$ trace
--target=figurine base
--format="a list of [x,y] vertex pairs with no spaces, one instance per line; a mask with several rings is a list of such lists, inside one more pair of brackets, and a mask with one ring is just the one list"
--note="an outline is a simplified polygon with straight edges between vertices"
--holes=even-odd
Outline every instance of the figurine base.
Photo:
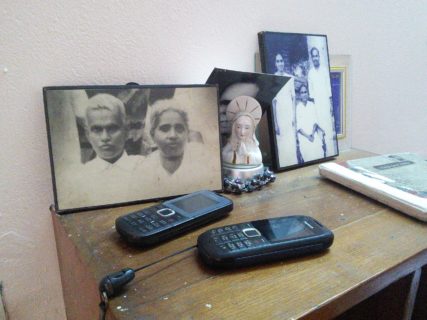
[[223,182],[225,191],[230,192],[237,194],[244,192],[251,192],[255,190],[259,190],[266,184],[274,182],[276,177],[269,169],[262,164],[255,166],[235,165],[223,164],[223,168],[224,178]]
[[239,178],[244,180],[253,178],[256,175],[262,174],[264,172],[264,168],[263,164],[262,164],[255,166],[251,166],[233,165],[223,164],[223,172],[225,177],[231,177],[235,179]]

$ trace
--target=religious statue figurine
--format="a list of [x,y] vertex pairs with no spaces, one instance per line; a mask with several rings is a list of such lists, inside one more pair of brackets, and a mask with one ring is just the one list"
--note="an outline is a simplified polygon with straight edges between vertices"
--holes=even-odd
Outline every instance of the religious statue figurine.
[[[232,100],[227,107],[226,117],[231,126],[231,135],[228,142],[222,150],[223,168],[226,179],[224,181],[225,187],[234,193],[236,188],[242,191],[252,191],[274,179],[274,177],[270,171],[264,169],[262,161],[262,155],[255,134],[256,128],[261,119],[262,113],[261,107],[257,100],[248,96],[239,96]],[[263,179],[268,176],[268,179]]]
[[227,108],[227,119],[231,125],[231,135],[228,142],[222,151],[222,157],[224,162],[235,165],[258,165],[262,164],[262,157],[258,142],[255,136],[255,130],[261,118],[262,112],[260,104],[254,98],[247,96],[239,96],[230,102]]

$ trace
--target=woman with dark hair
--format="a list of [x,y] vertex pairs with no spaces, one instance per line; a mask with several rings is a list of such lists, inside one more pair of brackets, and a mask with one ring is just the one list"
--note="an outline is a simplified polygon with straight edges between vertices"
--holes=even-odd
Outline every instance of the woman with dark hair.
[[151,118],[151,124],[150,135],[158,148],[159,149],[149,156],[149,158],[156,157],[160,162],[162,166],[169,174],[173,174],[180,166],[183,160],[185,148],[188,140],[189,131],[187,112],[170,107],[168,108],[154,111]]
[[156,150],[149,154],[137,169],[132,183],[130,187],[133,192],[138,193],[146,198],[153,198],[161,196],[167,196],[187,193],[206,188],[207,176],[212,175],[214,162],[208,158],[210,153],[206,151],[205,144],[198,142],[190,142],[191,131],[189,125],[189,118],[187,113],[180,108],[172,107],[167,105],[158,108],[154,108],[150,121],[150,129],[149,133],[154,143]]
[[275,56],[275,62],[276,72],[274,73],[275,75],[286,76],[290,76],[289,74],[285,72],[285,62],[282,54],[281,53],[277,53]]

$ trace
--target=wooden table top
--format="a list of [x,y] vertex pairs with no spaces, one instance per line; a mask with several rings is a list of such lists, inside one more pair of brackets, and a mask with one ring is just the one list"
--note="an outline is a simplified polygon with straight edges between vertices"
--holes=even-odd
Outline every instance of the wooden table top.
[[[73,319],[73,304],[89,314],[97,312],[98,293],[97,288],[98,281],[106,274],[128,267],[135,268],[157,260],[174,252],[195,244],[199,234],[213,227],[284,215],[303,214],[314,217],[334,232],[335,240],[331,248],[325,253],[257,266],[228,271],[211,269],[202,264],[197,255],[197,249],[183,253],[139,272],[121,295],[110,300],[109,319],[229,319],[234,318],[257,319],[321,319],[337,315],[401,277],[427,262],[427,224],[415,220],[364,196],[319,176],[317,164],[294,170],[277,174],[276,182],[256,192],[240,195],[226,195],[234,201],[234,209],[228,217],[155,247],[144,249],[129,246],[119,237],[114,227],[114,220],[121,215],[149,206],[154,203],[76,213],[60,216],[53,214],[66,304],[68,296],[73,295],[67,309],[68,318]],[[353,151],[343,152],[338,161],[370,155],[364,151]],[[73,284],[86,288],[76,295],[73,291]]]

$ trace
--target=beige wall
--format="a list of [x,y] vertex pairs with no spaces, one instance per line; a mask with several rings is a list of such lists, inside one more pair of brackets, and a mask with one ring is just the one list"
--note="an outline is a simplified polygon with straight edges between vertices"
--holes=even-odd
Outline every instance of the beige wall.
[[257,32],[264,30],[328,34],[330,54],[351,55],[350,91],[351,146],[376,152],[417,151],[427,156],[427,57],[427,1],[406,0],[396,1],[326,1],[304,0],[292,1],[278,0],[262,1],[226,0],[214,1],[202,0],[158,1],[134,0],[118,1],[108,0],[44,1],[2,0],[0,7],[0,95],[2,110],[0,131],[1,135],[0,172],[0,280],[3,281],[7,307],[12,319],[65,319],[55,245],[48,207],[53,200],[41,87],[55,85],[123,84],[131,81],[145,84],[174,83],[204,83],[214,66],[253,72],[254,54],[257,50]]

